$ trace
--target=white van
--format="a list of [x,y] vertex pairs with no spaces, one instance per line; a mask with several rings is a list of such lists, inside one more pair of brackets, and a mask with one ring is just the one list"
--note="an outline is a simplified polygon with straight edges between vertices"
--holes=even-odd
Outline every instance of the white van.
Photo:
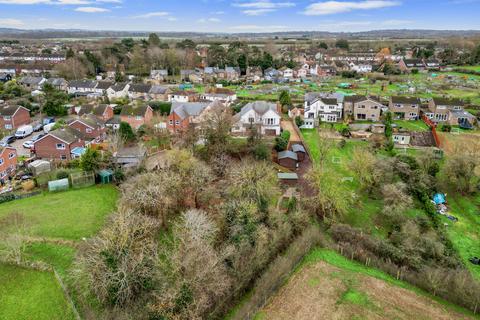
[[49,133],[55,125],[57,123],[53,122],[55,123],[50,123],[44,126],[43,129],[45,133]]
[[17,139],[21,139],[27,137],[33,133],[33,127],[30,125],[25,125],[18,128],[15,134],[15,136]]

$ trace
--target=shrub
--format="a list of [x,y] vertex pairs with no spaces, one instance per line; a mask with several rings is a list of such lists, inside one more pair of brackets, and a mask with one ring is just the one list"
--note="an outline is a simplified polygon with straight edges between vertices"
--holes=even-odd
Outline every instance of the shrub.
[[253,151],[254,155],[257,160],[269,160],[270,156],[270,151],[268,147],[263,143],[260,143],[256,145]]
[[442,124],[441,131],[444,132],[451,132],[452,128],[452,126],[448,124],[444,124],[443,126]]
[[6,202],[13,201],[15,199],[15,195],[12,193],[8,193],[10,194],[6,194],[0,195],[0,203],[4,203]]
[[300,116],[296,116],[295,118],[295,122],[298,127],[302,126],[304,123],[304,122]]
[[275,138],[275,150],[279,152],[284,151],[287,149],[288,145],[288,140],[287,140],[280,136]]
[[279,135],[287,141],[291,140],[290,139],[291,134],[288,130],[284,130],[281,134],[282,135]]
[[345,127],[343,128],[342,128],[340,132],[343,137],[350,137],[351,133],[349,129],[350,128]]
[[69,173],[66,171],[65,171],[62,170],[57,172],[56,177],[58,180],[65,179],[69,177]]

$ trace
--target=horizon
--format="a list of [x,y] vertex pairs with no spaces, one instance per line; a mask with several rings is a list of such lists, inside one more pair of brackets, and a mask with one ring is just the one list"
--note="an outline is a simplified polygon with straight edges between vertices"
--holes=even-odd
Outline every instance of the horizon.
[[395,30],[474,31],[480,30],[480,22],[475,14],[480,8],[480,0],[449,0],[438,2],[430,0],[414,1],[373,0],[349,1],[266,0],[254,1],[239,0],[231,2],[220,0],[187,1],[180,4],[174,1],[168,0],[158,3],[147,0],[134,1],[130,0],[0,0],[0,28],[31,30],[47,29],[64,30],[135,32],[188,32],[230,34],[247,33],[312,32],[357,32]]

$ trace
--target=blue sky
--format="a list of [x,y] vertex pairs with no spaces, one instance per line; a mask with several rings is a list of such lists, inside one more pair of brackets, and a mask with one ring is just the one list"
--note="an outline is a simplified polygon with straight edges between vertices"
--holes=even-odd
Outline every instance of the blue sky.
[[358,31],[382,29],[451,29],[456,30],[473,29],[480,30],[480,0],[345,0],[331,1],[309,0],[235,0],[231,1],[221,0],[0,0],[0,27],[27,28],[71,28],[103,30],[231,32],[260,32],[302,30],[341,31]]

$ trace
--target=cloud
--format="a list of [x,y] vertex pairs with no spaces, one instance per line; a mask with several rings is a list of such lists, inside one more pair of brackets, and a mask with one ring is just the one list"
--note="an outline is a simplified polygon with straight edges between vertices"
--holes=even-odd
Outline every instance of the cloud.
[[0,18],[0,27],[14,27],[16,28],[24,26],[24,24],[21,20],[8,18],[2,19],[4,18]]
[[0,0],[0,4],[17,5],[33,5],[38,4],[59,5],[78,5],[106,3],[122,3],[122,0]]
[[261,1],[249,1],[251,2],[234,3],[233,6],[245,9],[241,13],[251,16],[257,16],[276,11],[281,8],[295,7],[295,3],[291,2],[283,2]]
[[401,5],[401,3],[397,1],[381,0],[365,0],[367,1],[348,2],[332,1],[320,2],[314,3],[308,6],[303,13],[311,16],[324,15],[335,14],[348,12],[356,10],[362,10],[377,9]]
[[132,18],[136,18],[140,19],[144,18],[161,17],[165,17],[170,15],[170,13],[168,12],[163,11],[159,11],[157,12],[151,12],[135,16]]
[[89,13],[96,13],[109,12],[110,10],[105,8],[95,7],[79,7],[74,10],[78,12]]
[[221,22],[221,20],[217,18],[202,18],[198,20],[197,21],[197,22],[202,23],[216,23]]

